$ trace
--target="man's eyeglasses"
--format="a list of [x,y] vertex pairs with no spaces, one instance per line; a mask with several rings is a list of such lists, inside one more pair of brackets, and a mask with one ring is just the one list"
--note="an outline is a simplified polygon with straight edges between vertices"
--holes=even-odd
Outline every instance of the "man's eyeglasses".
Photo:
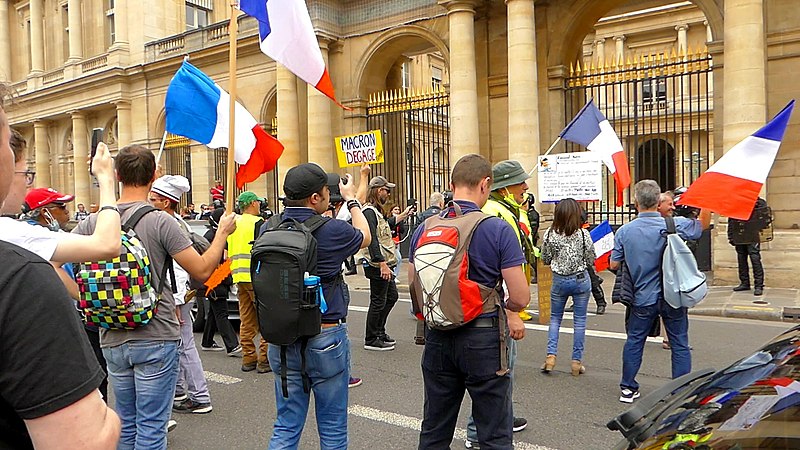
[[48,209],[61,209],[65,211],[68,209],[67,205],[65,204],[55,204],[52,206],[45,207]]
[[18,174],[24,174],[26,178],[26,185],[31,187],[34,183],[36,172],[34,171],[27,170],[25,171],[16,171],[13,173]]
[[391,193],[391,190],[389,188],[385,187],[382,187],[378,190],[382,190],[388,192],[386,193]]

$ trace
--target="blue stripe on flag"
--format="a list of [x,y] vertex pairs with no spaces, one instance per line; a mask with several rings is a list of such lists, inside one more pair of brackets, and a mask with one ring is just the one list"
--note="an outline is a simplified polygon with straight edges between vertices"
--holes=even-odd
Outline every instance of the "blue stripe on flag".
[[791,115],[795,100],[792,100],[769,122],[763,127],[754,133],[752,136],[776,141],[782,141],[783,137]]
[[215,132],[217,121],[217,109],[220,99],[220,90],[208,76],[185,60],[170,82],[165,99],[166,131],[206,144],[210,142]]
[[267,0],[240,0],[240,9],[247,14],[257,19],[259,26],[259,33],[260,41],[263,41],[271,32],[271,28],[269,22],[269,15],[267,9]]
[[597,242],[598,241],[605,236],[612,233],[612,229],[607,219],[602,222],[589,232],[593,242]]
[[574,142],[586,147],[601,133],[599,124],[606,119],[593,103],[591,99],[582,109],[567,127],[563,130],[559,136],[566,140]]

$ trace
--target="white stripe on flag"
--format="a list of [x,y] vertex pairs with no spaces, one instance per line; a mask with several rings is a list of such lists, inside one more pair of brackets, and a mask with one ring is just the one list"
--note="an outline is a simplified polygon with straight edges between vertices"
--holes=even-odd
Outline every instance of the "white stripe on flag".
[[594,242],[594,248],[596,257],[600,258],[599,257],[613,250],[614,244],[614,237],[613,233],[609,233],[600,238],[598,241]]
[[732,148],[710,168],[707,172],[716,172],[760,183],[765,183],[782,142],[753,136],[748,136]]
[[616,172],[616,168],[612,156],[613,154],[623,150],[621,143],[616,133],[607,120],[603,120],[599,125],[602,132],[586,147],[591,151],[597,154],[612,174]]
[[260,45],[263,52],[278,61],[303,80],[315,87],[318,84],[325,70],[325,66],[307,9],[304,0],[266,0],[271,31]]

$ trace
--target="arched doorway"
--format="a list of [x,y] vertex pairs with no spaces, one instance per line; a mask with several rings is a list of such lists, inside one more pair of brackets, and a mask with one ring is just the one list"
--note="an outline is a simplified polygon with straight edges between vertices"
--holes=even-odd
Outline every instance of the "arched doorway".
[[676,166],[675,149],[670,143],[663,139],[653,139],[645,142],[636,149],[635,158],[635,180],[652,179],[658,182],[663,191],[675,189],[676,185]]
[[419,25],[401,27],[385,32],[372,43],[357,66],[356,76],[358,93],[367,98],[365,130],[379,130],[383,133],[384,163],[373,166],[373,174],[384,176],[399,186],[393,194],[393,202],[403,207],[413,198],[424,209],[431,192],[448,183],[444,180],[449,172],[449,96],[444,88],[448,81],[449,52],[441,36]]

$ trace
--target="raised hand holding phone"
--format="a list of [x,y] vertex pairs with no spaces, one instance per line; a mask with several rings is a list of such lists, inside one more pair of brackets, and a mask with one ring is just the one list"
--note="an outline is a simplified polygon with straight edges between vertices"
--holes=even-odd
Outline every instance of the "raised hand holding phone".
[[95,128],[92,132],[90,148],[90,155],[89,170],[91,175],[95,175],[93,168],[93,161],[96,155],[98,145],[102,142],[103,128]]

